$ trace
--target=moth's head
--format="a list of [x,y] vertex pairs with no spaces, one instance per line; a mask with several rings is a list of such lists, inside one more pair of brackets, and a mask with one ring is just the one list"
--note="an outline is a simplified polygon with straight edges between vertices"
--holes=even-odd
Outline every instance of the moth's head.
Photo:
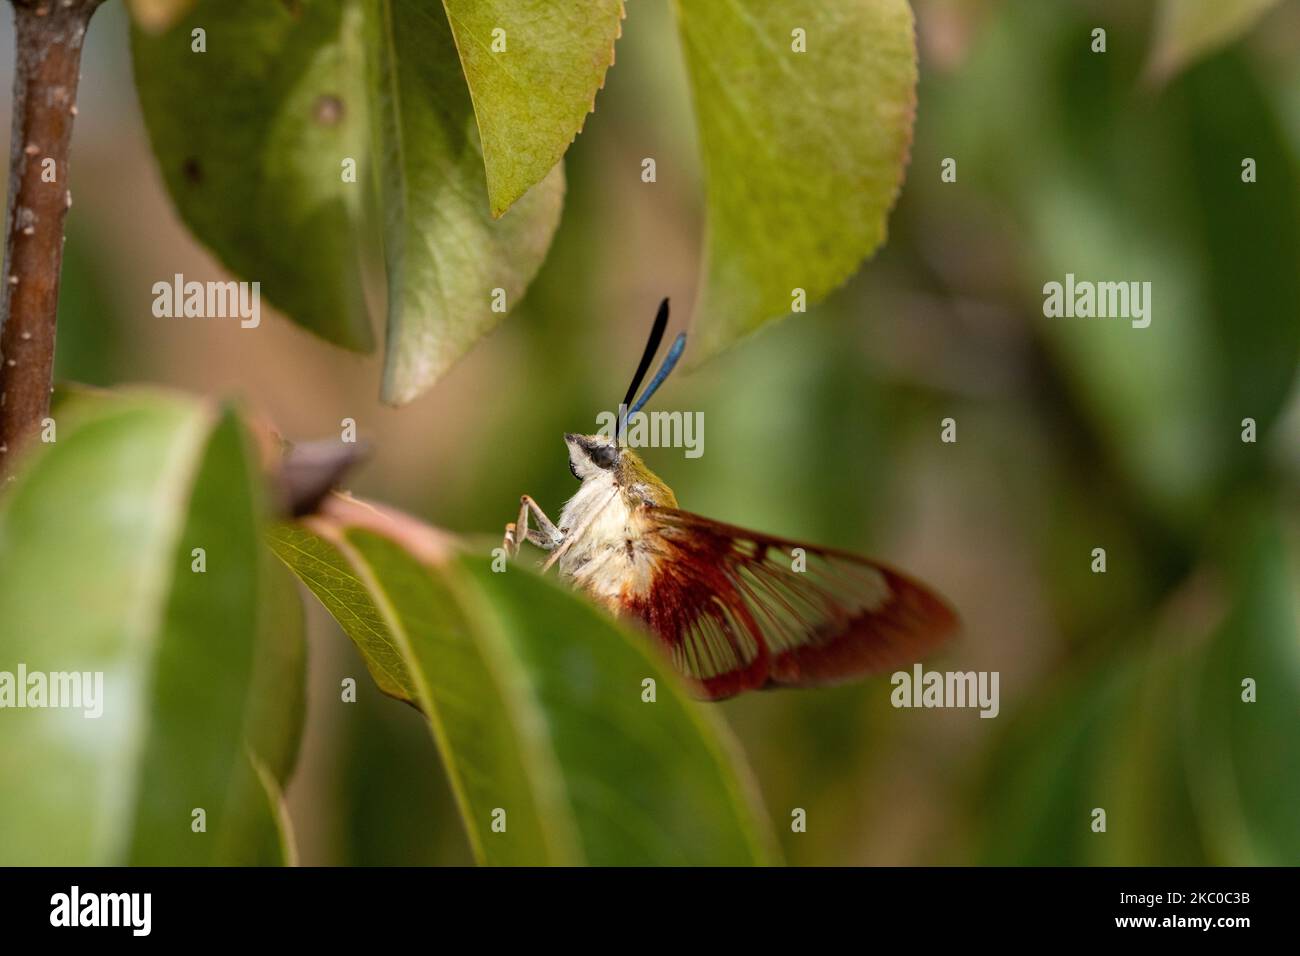
[[582,435],[568,432],[564,437],[568,448],[570,469],[574,476],[582,481],[616,473],[620,459],[621,449],[612,437],[601,435]]

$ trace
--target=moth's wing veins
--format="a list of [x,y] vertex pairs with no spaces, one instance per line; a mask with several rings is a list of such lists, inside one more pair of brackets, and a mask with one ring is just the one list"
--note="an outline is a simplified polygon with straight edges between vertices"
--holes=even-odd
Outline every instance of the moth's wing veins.
[[[947,603],[930,589],[897,570],[858,555],[758,533],[679,510],[655,507],[647,509],[662,559],[650,594],[630,600],[626,610],[640,618],[663,642],[676,666],[706,698],[720,699],[755,687],[832,685],[915,662],[949,639],[956,632],[959,619]],[[802,549],[801,570],[796,570],[796,549]]]

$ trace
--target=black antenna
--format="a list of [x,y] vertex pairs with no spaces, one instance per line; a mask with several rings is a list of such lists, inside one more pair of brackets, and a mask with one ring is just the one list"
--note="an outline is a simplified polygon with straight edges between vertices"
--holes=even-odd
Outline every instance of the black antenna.
[[641,359],[621,406],[627,406],[631,404],[642,381],[662,341],[667,325],[669,314],[669,300],[666,296],[660,304]]

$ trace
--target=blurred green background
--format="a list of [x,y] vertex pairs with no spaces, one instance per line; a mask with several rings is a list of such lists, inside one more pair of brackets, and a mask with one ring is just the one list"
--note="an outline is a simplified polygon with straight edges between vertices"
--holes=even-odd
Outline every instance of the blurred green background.
[[[887,676],[835,690],[757,694],[719,705],[749,758],[792,864],[1300,862],[1300,640],[1296,624],[1300,577],[1300,395],[1300,3],[1283,3],[1244,39],[1159,87],[1144,81],[1155,8],[1128,2],[916,0],[921,80],[912,160],[885,248],[825,304],[783,322],[664,387],[657,407],[705,412],[704,456],[652,449],[645,456],[687,508],[729,522],[876,555],[932,583],[960,609],[965,632],[930,668],[1001,672],[1001,714],[891,709]],[[458,532],[498,534],[526,491],[554,516],[572,488],[561,433],[586,430],[621,397],[658,299],[673,297],[675,329],[688,321],[700,268],[702,186],[688,93],[666,1],[633,0],[598,109],[568,154],[568,199],[552,251],[522,305],[432,392],[400,411],[378,403],[379,359],[350,356],[275,318],[251,334],[232,324],[155,319],[150,286],[176,272],[200,281],[225,277],[173,214],[139,121],[122,5],[106,4],[90,31],[73,160],[73,206],[60,307],[59,376],[97,385],[147,381],[246,399],[292,440],[332,435],[349,416],[375,451],[351,488]],[[310,600],[310,689],[303,755],[287,796],[304,864],[469,863],[469,852],[429,735],[415,710],[379,696],[335,623]],[[1070,273],[1097,280],[1151,280],[1153,325],[1042,318],[1042,284]],[[339,680],[358,677],[359,703],[339,704]],[[1108,29],[1107,54],[1089,51],[1092,27]],[[1107,808],[1108,833],[1090,832],[1092,808]],[[808,810],[808,832],[789,832],[793,807]],[[1257,159],[1258,183],[1241,183],[1242,158]],[[657,158],[658,182],[640,182],[644,156]],[[957,420],[958,442],[938,441],[943,418]],[[1258,703],[1240,702],[1244,677],[1258,681]],[[943,158],[957,159],[957,183],[940,181]],[[1107,573],[1091,573],[1094,547],[1107,549]],[[1259,422],[1258,442],[1240,441],[1245,417]]]

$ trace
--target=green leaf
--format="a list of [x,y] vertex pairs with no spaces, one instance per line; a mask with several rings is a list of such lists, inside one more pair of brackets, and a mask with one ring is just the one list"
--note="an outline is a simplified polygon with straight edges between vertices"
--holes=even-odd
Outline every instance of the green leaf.
[[[1041,327],[1085,410],[1112,447],[1121,469],[1167,521],[1193,528],[1214,506],[1215,497],[1232,479],[1259,467],[1255,447],[1241,442],[1242,420],[1253,418],[1264,441],[1290,393],[1300,355],[1300,324],[1277,319],[1300,311],[1300,195],[1282,128],[1257,78],[1234,56],[1219,57],[1187,73],[1164,93],[1158,110],[1130,106],[1127,89],[1097,82],[1084,53],[1061,79],[1059,116],[1087,115],[1087,147],[1060,138],[1065,154],[1044,164],[1030,191],[1037,298],[1044,278],[1062,282],[1070,271],[1085,280],[1150,281],[1149,328],[1135,329],[1125,322],[1041,317]],[[1255,156],[1261,169],[1279,172],[1254,183],[1241,182],[1242,156]],[[1261,245],[1239,241],[1251,232],[1270,237]],[[1200,206],[1188,210],[1188,195],[1199,197]]]
[[[984,847],[981,862],[1002,865],[1285,865],[1300,855],[1300,825],[1294,809],[1300,797],[1300,746],[1293,731],[1300,684],[1300,640],[1295,593],[1300,567],[1283,542],[1277,519],[1262,507],[1224,523],[1237,538],[1227,555],[1226,595],[1214,594],[1213,575],[1192,576],[1184,592],[1134,637],[1135,652],[1044,690],[1041,704],[1015,719],[987,774]],[[1095,807],[1107,811],[1107,832],[1093,833],[1090,817]],[[1257,700],[1243,700],[1243,680],[1255,681]]]
[[410,401],[430,385],[503,317],[505,311],[493,311],[495,290],[501,290],[505,310],[515,306],[543,260],[559,220],[564,189],[563,169],[558,165],[502,219],[494,220],[486,195],[483,156],[473,110],[447,19],[435,0],[365,0],[376,167],[385,219],[384,229],[388,284],[388,332],[383,390],[383,400],[398,404]]
[[[1012,3],[982,34],[960,76],[932,79],[925,98],[930,128],[964,141],[977,184],[1010,210],[1023,305],[1062,380],[1068,407],[1082,416],[1098,446],[1093,468],[1122,480],[1107,499],[1128,499],[1156,524],[1188,539],[1197,534],[1225,491],[1258,470],[1271,432],[1292,389],[1300,356],[1300,323],[1286,319],[1300,311],[1300,205],[1294,152],[1267,88],[1244,58],[1231,51],[1190,69],[1156,97],[1133,94],[1143,51],[1119,41],[1102,57],[1077,40],[1093,26],[1087,10]],[[1044,316],[1045,283],[1064,283],[1068,273],[1086,282],[1150,282],[1149,327],[1135,329],[1131,321]],[[1258,423],[1259,444],[1240,441],[1245,417]],[[1242,182],[1244,157],[1258,160],[1258,182]],[[1020,62],[1016,50],[1040,45],[1044,56]],[[1243,242],[1246,235],[1269,237],[1267,242]],[[1017,110],[998,111],[1014,98]]]
[[[1183,711],[1189,728],[1184,741],[1199,804],[1202,838],[1214,849],[1212,862],[1229,865],[1295,865],[1300,856],[1300,737],[1295,733],[1300,686],[1300,554],[1293,540],[1288,548],[1277,519],[1262,511],[1238,517],[1239,539],[1225,555],[1236,597],[1185,684]],[[1243,682],[1248,678],[1255,683],[1255,702],[1243,701]]]
[[[6,711],[0,723],[0,857],[6,864],[238,864],[280,862],[283,840],[266,786],[286,780],[296,751],[304,700],[302,614],[290,579],[261,544],[262,480],[256,455],[236,414],[201,401],[146,391],[121,396],[75,395],[59,405],[57,441],[34,452],[0,503],[0,579],[0,671],[103,673],[102,716],[85,718],[79,710],[31,707]],[[192,832],[192,811],[206,811],[206,833]],[[195,548],[204,548],[205,572],[194,571]]]
[[[1189,182],[1202,203],[1201,264],[1213,321],[1210,348],[1217,360],[1220,398],[1215,413],[1217,429],[1238,472],[1258,465],[1239,439],[1243,417],[1255,418],[1261,435],[1267,434],[1287,407],[1300,366],[1300,268],[1300,158],[1287,139],[1287,122],[1253,68],[1239,56],[1227,55],[1195,68],[1170,90],[1171,100],[1182,93],[1188,136],[1180,151],[1189,164]],[[1258,182],[1241,182],[1243,156],[1251,156],[1265,173]],[[1241,236],[1266,236],[1268,241],[1242,242]],[[1214,155],[1232,156],[1226,170]]]
[[[371,183],[379,190],[388,292],[388,324],[383,397],[393,403],[408,402],[431,384],[517,304],[544,258],[559,220],[564,190],[562,169],[557,165],[501,221],[494,220],[486,195],[483,156],[470,99],[445,14],[436,1],[307,0],[291,5],[250,0],[201,0],[190,15],[162,34],[133,31],[136,78],[146,122],[169,189],[186,224],[238,275],[261,283],[267,298],[299,324],[337,344],[367,352],[373,345],[363,293],[362,240],[372,233],[363,191]],[[207,53],[191,52],[191,29],[205,29]],[[344,181],[344,161],[356,161],[357,182]]]
[[614,57],[614,45],[621,32],[623,0],[592,0],[560,2],[553,0],[443,0],[474,106],[483,149],[492,214],[499,217],[558,163],[583,126]]
[[373,680],[386,695],[414,704],[417,700],[417,688],[407,669],[401,651],[387,629],[383,616],[368,593],[366,585],[336,546],[326,539],[294,525],[284,524],[271,528],[267,536],[270,547],[316,596],[357,646]]
[[[248,764],[256,774],[265,803],[264,811],[259,804],[256,809],[261,843],[256,845],[268,862],[282,863],[288,866],[298,866],[298,854],[294,835],[283,792],[283,782],[251,752],[248,756]],[[270,818],[270,826],[266,825],[266,813]]]
[[[1039,704],[1015,719],[986,776],[985,805],[979,809],[984,831],[981,865],[1206,865],[1209,861],[1199,836],[1197,809],[1188,771],[1180,695],[1188,674],[1188,657],[1162,643],[1151,653],[1115,660],[1077,680],[1052,685]],[[1105,812],[1105,832],[1095,831],[1098,809]]]
[[1196,60],[1215,50],[1231,43],[1249,31],[1265,13],[1277,4],[1279,0],[1162,0],[1147,73],[1158,81],[1167,80]]
[[[365,527],[337,518],[291,534],[275,533],[277,552],[355,639],[372,672],[391,675],[392,684],[408,680],[393,673],[392,652],[396,648],[446,765],[476,858],[489,864],[747,864],[773,861],[775,847],[746,773],[725,732],[703,705],[690,700],[643,635],[629,633],[573,592],[518,566],[493,574],[485,559],[447,554],[431,565],[368,522]],[[657,701],[642,702],[644,679],[656,681]],[[494,810],[505,810],[506,832],[493,831]]]
[[[259,0],[201,0],[187,17],[162,34],[133,30],[135,77],[145,121],[170,194],[187,226],[240,278],[260,282],[263,295],[297,323],[331,342],[354,350],[371,351],[374,342],[364,298],[360,248],[367,137],[359,11],[352,3],[312,0],[290,5]],[[192,52],[191,30],[206,30],[206,53]],[[358,165],[357,182],[344,182],[343,163],[350,158]]]
[[[794,290],[803,289],[811,306],[845,281],[886,238],[886,219],[902,180],[912,134],[917,73],[912,14],[906,0],[832,0],[697,2],[678,0],[675,4],[696,111],[707,183],[707,227],[705,279],[695,312],[702,354],[714,353],[768,321],[791,313]],[[806,53],[792,51],[794,29],[805,30]]]

